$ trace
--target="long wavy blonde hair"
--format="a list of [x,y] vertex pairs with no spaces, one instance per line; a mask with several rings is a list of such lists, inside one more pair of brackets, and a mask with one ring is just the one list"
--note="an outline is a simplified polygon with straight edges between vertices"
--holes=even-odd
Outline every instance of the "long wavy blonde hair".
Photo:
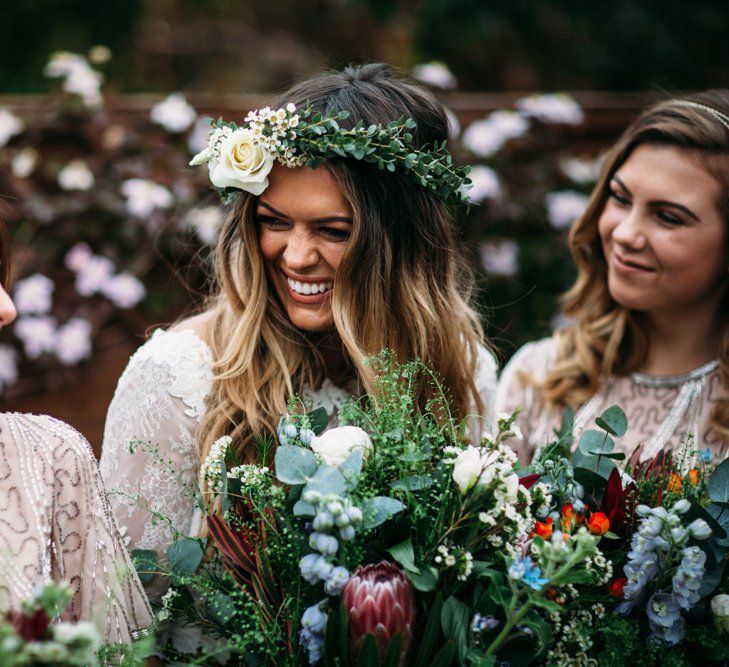
[[[606,156],[599,179],[584,213],[571,230],[569,237],[569,249],[578,268],[577,280],[563,298],[563,312],[573,324],[555,333],[557,341],[556,363],[543,382],[530,378],[524,378],[540,389],[546,404],[552,407],[580,407],[598,390],[601,378],[637,370],[646,358],[648,346],[647,334],[638,314],[621,307],[609,294],[607,279],[607,268],[598,231],[598,222],[608,199],[610,179],[639,144],[647,144],[676,147],[696,155],[705,167],[724,187],[723,198],[717,203],[729,226],[729,129],[705,110],[684,106],[677,100],[668,100],[652,106],[630,125]],[[729,386],[729,276],[726,276],[721,310],[726,326],[718,352],[722,385]],[[712,90],[685,98],[729,115],[729,90]],[[715,405],[712,415],[712,429],[729,443],[729,400],[722,400]]]
[[[477,313],[469,305],[472,280],[458,250],[454,220],[448,207],[435,195],[401,175],[379,171],[371,165],[343,160],[325,163],[353,210],[353,231],[334,278],[332,305],[335,329],[362,392],[375,392],[374,371],[364,360],[388,347],[401,362],[418,356],[434,370],[446,386],[453,389],[454,408],[461,417],[474,409],[484,412],[475,384],[475,370],[483,334]],[[207,308],[211,315],[207,331],[213,358],[215,378],[197,437],[198,454],[204,458],[217,438],[229,433],[243,458],[254,458],[253,435],[266,430],[275,431],[279,416],[286,411],[287,399],[306,384],[316,389],[326,377],[322,356],[306,332],[293,326],[268,279],[259,248],[258,232],[254,218],[256,198],[242,193],[221,231],[215,263],[219,290]],[[429,93],[415,84],[398,77],[385,65],[367,65],[319,75],[295,86],[271,105],[275,108],[291,101],[299,107],[308,104],[323,112],[333,109],[350,111],[350,122],[386,123],[404,116],[415,119],[414,141],[420,146],[447,139],[447,122],[443,109]],[[421,387],[421,400],[427,400],[428,387]]]

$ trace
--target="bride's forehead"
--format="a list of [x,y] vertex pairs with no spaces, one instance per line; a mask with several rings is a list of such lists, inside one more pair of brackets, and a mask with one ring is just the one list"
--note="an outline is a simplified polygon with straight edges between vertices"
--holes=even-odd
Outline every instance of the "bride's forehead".
[[277,164],[269,175],[269,186],[260,197],[259,202],[270,206],[286,216],[304,219],[319,217],[323,215],[351,215],[351,207],[339,188],[338,184],[325,165],[320,165],[316,168],[304,167],[289,168]]

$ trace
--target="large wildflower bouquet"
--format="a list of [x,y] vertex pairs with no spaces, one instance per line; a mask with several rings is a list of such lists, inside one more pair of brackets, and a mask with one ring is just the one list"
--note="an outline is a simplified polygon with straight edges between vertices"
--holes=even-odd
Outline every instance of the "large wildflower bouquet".
[[[340,426],[326,431],[327,416],[321,409],[308,413],[292,401],[290,413],[281,418],[275,445],[273,436],[259,438],[258,464],[238,462],[231,438],[222,438],[203,464],[203,477],[208,490],[206,520],[210,541],[179,538],[168,551],[173,589],[165,596],[162,617],[180,616],[218,641],[226,650],[210,649],[208,659],[242,664],[311,665],[490,665],[505,659],[517,664],[546,658],[554,634],[547,614],[564,612],[565,598],[576,599],[578,585],[606,586],[612,572],[595,536],[584,524],[567,534],[539,535],[534,530],[537,519],[556,503],[549,487],[534,475],[520,476],[508,440],[513,434],[513,417],[500,418],[495,432],[481,435],[482,426],[452,418],[446,393],[426,367],[416,361],[399,366],[386,354],[376,359],[380,372],[376,395],[347,405],[339,412]],[[423,407],[416,404],[416,388],[428,384],[432,398]]]

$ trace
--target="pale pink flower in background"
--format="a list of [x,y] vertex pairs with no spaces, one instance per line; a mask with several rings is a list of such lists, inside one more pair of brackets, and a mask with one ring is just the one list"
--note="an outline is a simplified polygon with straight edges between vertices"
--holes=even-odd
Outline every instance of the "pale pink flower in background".
[[100,292],[107,298],[120,308],[130,308],[138,304],[146,295],[146,291],[144,286],[136,277],[129,273],[125,272],[111,277],[102,285]]
[[526,115],[536,118],[545,123],[577,125],[584,121],[584,113],[580,105],[570,95],[562,93],[554,94],[536,94],[519,99],[515,106]]
[[484,165],[475,165],[469,174],[472,184],[467,193],[469,200],[476,203],[482,202],[486,199],[494,199],[499,197],[501,193],[501,188],[498,176],[494,170]]
[[422,63],[415,66],[412,71],[414,77],[424,83],[430,86],[446,90],[457,88],[457,79],[445,63],[438,61],[432,61],[427,63]]
[[597,160],[578,158],[564,158],[559,164],[561,171],[573,182],[580,185],[589,185],[596,182],[598,174],[599,165]]
[[197,114],[194,108],[188,104],[184,95],[180,93],[175,93],[170,95],[161,102],[153,107],[150,114],[152,121],[158,124],[171,133],[179,133],[188,129],[196,120]]
[[215,241],[219,230],[226,216],[220,207],[214,206],[207,206],[190,210],[186,215],[184,219],[184,224],[189,228],[193,229],[201,241],[207,245],[212,245]]
[[72,365],[90,356],[92,351],[91,338],[92,327],[89,321],[79,317],[71,318],[66,324],[59,327],[57,331],[55,343],[55,353],[58,359],[65,365]]
[[39,155],[35,149],[31,148],[25,148],[14,156],[11,161],[11,171],[16,178],[26,178],[32,174],[37,164]]
[[18,368],[17,351],[11,346],[3,344],[0,347],[0,391],[16,382],[18,378]]
[[95,180],[92,172],[83,160],[72,160],[59,172],[57,178],[59,186],[65,190],[79,190],[83,191],[88,190],[94,185]]
[[51,78],[64,78],[70,75],[74,70],[83,68],[88,66],[86,59],[81,55],[69,52],[59,51],[52,54],[44,69],[44,76]]
[[479,248],[482,265],[489,274],[506,277],[511,277],[517,274],[519,270],[518,258],[519,250],[518,242],[511,240],[501,240],[503,241],[488,242],[482,243]]
[[208,146],[211,128],[209,120],[205,118],[199,118],[195,123],[188,137],[188,148],[193,155],[198,154],[204,150]]
[[24,122],[6,108],[0,108],[0,147],[6,145],[12,137],[19,134],[24,130]]
[[128,211],[133,215],[140,218],[148,217],[156,208],[164,209],[169,208],[173,202],[173,196],[168,189],[149,180],[138,178],[125,180],[121,187],[121,194],[127,198],[126,206]]
[[95,45],[88,51],[88,61],[97,65],[102,65],[107,63],[111,60],[112,54],[111,50],[106,45]]
[[51,310],[52,304],[52,296],[54,288],[54,284],[52,280],[44,275],[40,274],[34,274],[22,280],[18,281],[15,287],[13,298],[18,314],[23,315],[35,314],[42,315],[46,314]]
[[501,110],[492,113],[487,118],[475,121],[468,126],[463,134],[462,141],[466,148],[479,157],[492,157],[508,141],[521,136],[529,130],[529,123],[519,112]]
[[88,296],[101,291],[103,287],[114,274],[115,270],[114,264],[108,259],[102,256],[92,255],[77,273],[75,285],[77,292],[83,296]]
[[70,270],[76,273],[83,270],[93,256],[90,246],[84,242],[80,242],[71,247],[67,252],[64,258],[64,265]]
[[572,190],[565,190],[547,194],[545,203],[550,224],[557,229],[567,229],[581,216],[587,206],[588,198],[586,195]]
[[13,330],[16,336],[23,343],[26,356],[31,359],[35,359],[39,357],[44,353],[53,353],[56,348],[56,322],[54,318],[49,316],[42,316],[36,317],[30,316],[18,319],[13,326]]
[[79,95],[87,107],[99,107],[102,101],[100,90],[104,77],[97,71],[91,68],[86,58],[78,54],[67,52],[55,52],[51,57],[44,70],[46,77],[64,79],[62,87],[68,93]]

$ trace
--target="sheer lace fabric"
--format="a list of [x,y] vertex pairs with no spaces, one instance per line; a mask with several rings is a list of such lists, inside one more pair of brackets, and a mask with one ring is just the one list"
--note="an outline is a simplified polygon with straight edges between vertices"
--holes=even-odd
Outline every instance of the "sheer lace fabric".
[[38,585],[63,580],[69,583],[75,595],[63,619],[72,621],[91,620],[97,624],[104,640],[111,643],[126,643],[138,633],[151,625],[152,619],[148,602],[118,531],[91,448],[86,440],[69,425],[49,417],[21,414],[0,414],[0,611],[19,608],[22,601],[32,598]]
[[[199,525],[199,512],[195,511],[189,490],[195,484],[200,463],[194,450],[195,433],[205,409],[205,399],[211,388],[212,362],[209,347],[192,331],[158,331],[132,357],[120,380],[107,415],[101,459],[101,471],[119,522],[126,527],[131,548],[152,549],[163,555],[174,537],[170,525],[163,521],[152,520],[149,509],[170,517],[172,526],[183,534],[194,534]],[[353,395],[345,388],[337,387],[327,379],[318,390],[304,388],[302,398],[317,407],[325,407],[332,425],[336,424],[338,408]],[[476,385],[488,410],[487,419],[491,419],[496,386],[496,364],[490,353],[483,348],[480,352]],[[139,447],[132,453],[128,444],[135,441],[149,442],[156,451],[149,447]],[[162,591],[153,585],[146,587],[152,597],[158,596]]]
[[[719,400],[727,398],[727,391],[722,385],[717,363],[712,362],[688,374],[672,377],[661,377],[636,374],[609,378],[603,381],[599,390],[575,415],[575,435],[587,428],[594,428],[594,419],[610,405],[619,405],[626,413],[628,420],[628,432],[616,442],[616,451],[630,455],[640,444],[642,460],[653,457],[661,450],[675,451],[683,447],[688,434],[693,436],[692,450],[710,448],[715,459],[720,460],[728,454],[727,447],[709,427],[713,405]],[[529,461],[538,448],[548,443],[561,419],[561,411],[545,409],[537,390],[521,381],[518,373],[523,372],[537,379],[543,379],[553,365],[555,356],[555,344],[552,337],[523,346],[505,366],[498,384],[496,401],[497,411],[510,413],[517,408],[522,409],[517,423],[525,437],[511,441],[523,461]]]

